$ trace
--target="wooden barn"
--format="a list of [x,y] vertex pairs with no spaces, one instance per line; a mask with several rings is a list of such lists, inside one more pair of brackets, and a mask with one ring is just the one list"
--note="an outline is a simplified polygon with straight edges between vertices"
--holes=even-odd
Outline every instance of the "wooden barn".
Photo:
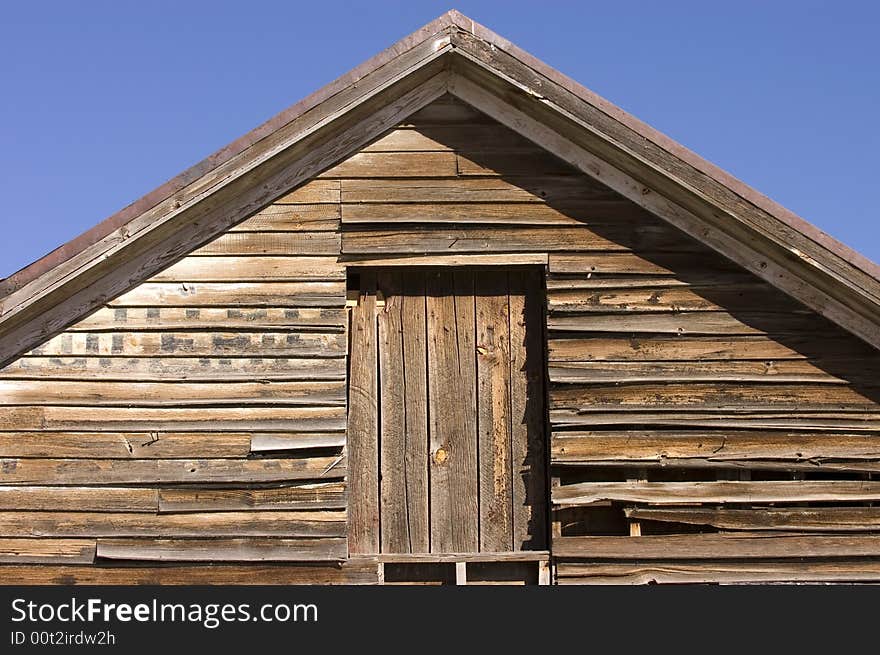
[[466,17],[451,11],[0,284],[0,579],[25,583],[170,584],[419,583],[880,582],[880,272],[880,268],[715,167]]

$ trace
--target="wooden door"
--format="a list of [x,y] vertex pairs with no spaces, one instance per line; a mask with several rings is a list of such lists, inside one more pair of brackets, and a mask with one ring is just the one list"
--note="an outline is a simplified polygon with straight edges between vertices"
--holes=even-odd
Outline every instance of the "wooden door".
[[457,268],[373,268],[350,275],[350,285],[357,290],[357,305],[351,309],[348,438],[349,482],[349,549],[352,554],[505,552],[546,548],[547,512],[543,350],[543,282],[539,269]]

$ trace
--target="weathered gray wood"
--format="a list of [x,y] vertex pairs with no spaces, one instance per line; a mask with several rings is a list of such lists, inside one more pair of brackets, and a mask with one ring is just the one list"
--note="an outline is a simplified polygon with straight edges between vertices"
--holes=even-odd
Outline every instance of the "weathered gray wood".
[[340,259],[348,266],[353,267],[426,266],[473,266],[496,265],[506,266],[519,265],[546,265],[547,255],[543,253],[479,254],[427,255],[409,254],[405,253],[395,255],[379,257],[364,255],[344,256]]
[[127,539],[103,538],[98,540],[96,557],[106,560],[205,562],[280,561],[302,562],[343,560],[347,555],[347,547],[345,538],[292,539],[260,538],[239,539]]
[[624,537],[560,537],[553,540],[553,555],[558,558],[603,559],[673,560],[678,558],[691,560],[732,558],[741,559],[876,557],[880,552],[880,535],[806,535],[794,533],[766,533],[730,532],[730,533],[674,535],[646,535],[638,538]]
[[194,380],[220,382],[267,380],[345,380],[345,357],[328,358],[311,356],[297,357],[154,357],[88,356],[76,357],[34,356],[21,358],[0,371],[0,378],[27,380],[79,380],[83,379],[124,381],[136,379],[143,382],[156,381],[181,381]]
[[0,510],[39,510],[113,512],[140,512],[155,513],[158,507],[158,490],[153,488],[108,487],[89,487],[13,486],[0,486]]
[[110,459],[17,459],[5,458],[0,461],[0,484],[49,485],[132,484],[231,482],[262,482],[345,477],[345,460],[340,456],[321,456],[323,457],[243,460],[225,459],[189,459],[181,460],[159,459],[128,460]]
[[456,155],[451,152],[374,153],[370,152],[358,152],[321,174],[321,178],[427,177],[447,177],[456,175]]
[[245,458],[251,451],[251,433],[219,432],[200,433],[184,432],[41,432],[0,432],[0,457],[13,458],[82,458],[115,459],[172,458]]
[[510,321],[511,308],[508,301],[510,290],[507,271],[489,271],[475,275],[474,294],[476,325],[476,349],[478,452],[479,473],[480,551],[502,552],[513,549],[512,456],[511,375],[521,375],[520,371],[512,372]]
[[619,221],[624,221],[633,217],[632,205],[618,202],[596,202],[569,207],[559,208],[537,203],[430,203],[423,201],[393,204],[347,204],[342,206],[342,226],[371,227],[377,230],[388,229],[388,225],[420,223],[439,226],[446,224],[499,225],[514,225],[526,227],[541,226],[571,226],[587,225],[596,227],[596,231],[610,229]]
[[346,440],[345,432],[337,432],[335,433],[296,433],[278,434],[274,433],[250,434],[250,452],[293,451],[320,448],[331,448],[344,447]]
[[714,503],[841,502],[854,502],[880,500],[880,482],[836,480],[811,481],[801,480],[786,481],[646,482],[586,482],[559,486],[553,489],[552,499],[555,504],[566,505],[589,505],[607,501],[614,501],[659,504]]
[[358,304],[351,312],[348,422],[347,431],[348,444],[347,449],[351,471],[349,479],[350,499],[348,515],[348,528],[349,550],[351,554],[376,554],[380,548],[379,473],[378,450],[379,446],[378,387],[378,362],[376,324],[376,279],[374,271],[366,271],[361,274]]
[[253,255],[337,255],[340,251],[340,236],[334,232],[320,231],[313,231],[277,232],[231,232],[221,236],[210,243],[192,252],[189,256],[214,255],[244,256]]
[[[627,515],[642,520],[708,526],[729,530],[779,530],[803,532],[871,532],[880,529],[880,507],[794,507],[790,508],[764,507],[749,509],[715,508],[710,507],[652,508],[627,508]],[[833,484],[846,484],[846,481],[834,481]]]
[[550,315],[547,320],[548,330],[564,332],[609,332],[690,335],[729,335],[772,334],[782,336],[817,330],[817,317],[813,314],[772,314],[767,312],[737,311],[735,315],[725,311],[663,312],[618,312],[609,314],[594,312],[581,314],[557,313]]
[[91,382],[48,380],[0,380],[0,405],[68,405],[170,407],[204,405],[293,405],[320,406],[344,405],[345,399],[344,381],[313,382],[309,381],[274,381],[252,382],[237,381],[226,383],[204,382],[120,382],[107,381]]
[[480,151],[493,150],[534,152],[534,145],[524,138],[498,123],[492,124],[479,124],[435,125],[430,127],[398,128],[388,132],[364,148],[361,152],[426,152],[452,150],[471,150]]
[[337,199],[327,204],[284,204],[280,200],[253,215],[232,228],[229,232],[274,231],[334,231],[338,228],[340,213],[338,201],[339,191],[339,182],[316,180],[313,182],[324,182],[335,187],[332,192],[328,189],[327,197],[333,196]]
[[226,307],[248,306],[267,307],[342,307],[344,303],[344,283],[325,281],[321,282],[269,282],[261,283],[191,282],[149,282],[138,286],[108,303],[113,307],[144,306],[148,307],[165,306],[191,307],[212,305]]
[[728,429],[720,426],[716,429],[688,431],[643,429],[637,430],[604,430],[588,432],[554,432],[551,444],[551,456],[554,464],[594,463],[602,460],[640,462],[650,461],[663,462],[671,459],[683,462],[690,458],[721,462],[742,462],[745,467],[750,460],[764,460],[818,462],[826,459],[849,460],[880,460],[880,435],[868,433],[825,432],[785,430],[773,431]]
[[392,563],[447,563],[470,562],[538,562],[547,561],[551,555],[548,551],[532,550],[524,550],[522,551],[481,552],[449,553],[442,553],[380,554],[376,559],[381,562]]
[[340,202],[340,187],[338,181],[330,180],[315,179],[308,181],[286,194],[277,199],[274,204],[278,205],[328,203],[334,204]]
[[403,332],[403,362],[405,439],[404,452],[406,508],[410,553],[426,553],[430,551],[431,529],[429,511],[429,464],[428,403],[426,309],[426,299],[425,274],[420,271],[402,271],[401,323]]
[[165,513],[254,510],[283,510],[346,509],[346,492],[345,483],[340,481],[299,483],[298,482],[276,486],[263,486],[243,488],[216,488],[212,487],[190,488],[161,488],[158,492],[158,507],[160,512]]
[[377,291],[384,300],[384,307],[379,308],[377,315],[378,332],[377,336],[380,416],[379,423],[379,477],[381,510],[380,525],[381,538],[380,552],[411,552],[407,515],[408,493],[406,462],[406,406],[407,399],[403,366],[402,301],[402,285],[400,271],[381,270],[377,276]]
[[824,412],[802,411],[795,414],[778,409],[767,411],[744,411],[714,410],[704,411],[646,411],[634,410],[626,412],[555,410],[550,412],[551,424],[556,428],[584,426],[645,425],[675,428],[718,428],[772,430],[822,430],[843,432],[860,431],[880,431],[880,414],[862,411],[828,411]]
[[[61,539],[44,539],[0,538],[0,564],[91,564],[95,557],[95,540]],[[7,583],[11,583],[13,579],[6,579]]]
[[150,278],[149,282],[174,282],[181,283],[204,282],[256,282],[263,281],[286,282],[321,280],[328,281],[345,279],[344,267],[338,264],[335,257],[323,256],[203,256],[184,258]]
[[256,309],[203,307],[205,308],[153,307],[145,308],[133,307],[129,308],[103,308],[69,328],[66,332],[134,331],[145,330],[178,330],[209,329],[224,332],[236,327],[249,330],[285,328],[300,331],[335,332],[344,330],[346,317],[343,309],[303,308],[299,309],[281,308],[262,308]]
[[154,515],[141,513],[39,512],[0,512],[0,536],[15,537],[188,537],[196,538],[217,537],[277,536],[282,537],[343,537],[345,533],[345,511],[214,512]]

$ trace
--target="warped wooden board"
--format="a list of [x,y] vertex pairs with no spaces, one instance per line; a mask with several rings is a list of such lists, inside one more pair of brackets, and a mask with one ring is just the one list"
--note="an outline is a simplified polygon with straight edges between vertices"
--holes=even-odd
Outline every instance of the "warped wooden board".
[[[749,274],[740,272],[694,271],[686,275],[668,276],[621,275],[617,274],[587,273],[572,275],[549,274],[546,283],[546,288],[550,291],[592,290],[610,293],[614,291],[642,289],[641,290],[655,289],[690,288],[697,292],[702,291],[709,292],[715,288],[723,292],[734,287],[752,287],[756,289],[773,289],[770,285]],[[807,308],[800,308],[801,313],[812,314]]]
[[845,432],[856,430],[880,431],[880,414],[861,411],[832,411],[824,412],[802,411],[797,413],[781,411],[710,411],[697,410],[689,412],[677,411],[636,411],[616,412],[565,410],[551,410],[550,415],[551,423],[555,427],[630,425],[698,428],[702,427],[786,430],[823,430]]
[[220,382],[274,380],[343,380],[345,376],[345,358],[305,357],[250,358],[242,357],[94,357],[54,357],[28,356],[17,360],[0,371],[0,378],[17,379],[73,379],[110,380],[123,381],[135,379],[141,381],[196,380]]
[[725,311],[639,312],[632,311],[606,314],[595,312],[578,314],[566,313],[551,313],[547,319],[547,328],[553,332],[611,332],[635,334],[715,335],[726,336],[762,334],[772,334],[778,338],[798,334],[814,332],[822,326],[821,318],[811,314],[775,314],[770,312],[738,311],[734,314]]
[[[279,282],[345,280],[345,268],[336,262],[336,257],[324,256],[221,256],[186,257],[150,278],[148,282],[175,282],[179,283],[202,282]],[[308,291],[309,287],[290,286],[290,290]],[[229,285],[218,289],[227,288],[234,294],[235,286]],[[261,287],[247,286],[254,289]]]
[[551,274],[614,275],[659,275],[680,276],[685,280],[695,273],[707,275],[713,272],[724,274],[734,272],[743,273],[744,269],[724,258],[719,257],[706,247],[702,253],[697,251],[684,255],[679,253],[642,251],[635,253],[603,252],[580,252],[554,253],[550,255],[548,268]]
[[571,207],[557,207],[536,203],[444,203],[424,201],[392,204],[345,204],[342,208],[342,226],[362,227],[372,225],[376,229],[387,229],[387,225],[404,224],[446,224],[544,226],[592,226],[598,233],[607,229],[615,231],[614,222],[632,220],[634,212],[631,206],[612,201],[595,201]]
[[307,432],[345,430],[345,407],[308,407],[170,408],[67,407],[33,406],[28,407],[10,407],[0,414],[0,430],[98,431],[191,431],[195,430],[234,431],[246,430]]
[[685,460],[692,458],[719,461],[742,461],[745,467],[753,459],[808,462],[826,459],[853,460],[880,460],[880,435],[871,433],[821,432],[738,430],[720,426],[711,430],[682,431],[668,430],[603,430],[592,432],[554,432],[551,441],[551,459],[554,464],[586,464],[604,460],[640,462],[647,461]]
[[30,511],[34,510],[49,511],[116,512],[135,512],[154,513],[158,511],[159,503],[159,491],[154,488],[127,487],[37,486],[0,486],[0,510],[11,511]]
[[345,538],[257,538],[188,539],[142,539],[102,538],[97,541],[96,558],[107,560],[154,561],[183,562],[190,561],[225,562],[262,561],[285,561],[298,562],[343,560],[347,555],[347,546]]
[[34,485],[82,485],[243,482],[260,482],[345,477],[345,462],[343,456],[323,456],[306,458],[260,459],[187,459],[183,460],[159,459],[125,460],[115,459],[24,459],[4,458],[0,460],[0,483]]
[[673,584],[720,583],[724,584],[767,583],[880,582],[880,564],[859,558],[850,561],[821,562],[815,561],[799,562],[795,561],[767,562],[753,561],[699,562],[677,561],[616,564],[604,563],[584,563],[561,561],[556,564],[557,585],[584,584],[643,584],[664,583]]
[[[230,229],[229,233],[239,232],[286,231],[296,232],[301,231],[334,231],[338,229],[340,214],[338,199],[331,204],[283,204],[277,202],[263,209]],[[338,183],[334,183],[337,188],[332,193],[338,198],[339,193]],[[217,239],[209,244],[217,243]]]
[[344,282],[317,281],[307,282],[188,282],[155,282],[144,283],[125,293],[108,304],[113,307],[142,306],[146,307],[165,306],[191,307],[212,305],[224,307],[250,306],[281,307],[344,307]]
[[19,584],[34,585],[58,584],[101,585],[211,585],[234,584],[268,585],[341,584],[378,584],[378,573],[376,563],[367,561],[348,561],[340,565],[267,564],[216,564],[164,565],[155,567],[135,566],[92,566],[8,565],[0,566],[0,575],[4,579],[15,579]]
[[819,364],[805,360],[788,360],[770,361],[751,360],[739,361],[691,362],[687,361],[655,362],[555,362],[548,367],[549,381],[556,383],[657,383],[713,382],[808,383],[848,384],[855,381],[872,382],[876,377],[862,370],[858,361],[830,361]]
[[614,289],[552,289],[548,291],[548,307],[551,312],[629,312],[726,311],[734,312],[741,307],[762,307],[767,313],[777,312],[788,314],[798,309],[799,305],[765,283],[760,282],[752,284],[700,287],[695,286],[664,288],[659,287]]
[[501,150],[508,152],[522,151],[535,153],[535,145],[515,132],[497,123],[493,124],[460,124],[448,126],[440,125],[425,126],[417,125],[413,128],[397,128],[389,131],[362,149],[361,152],[386,152],[390,153],[409,152],[426,152],[450,150],[468,151]]
[[871,532],[880,529],[880,507],[795,507],[791,508],[765,507],[742,509],[701,507],[668,508],[640,507],[626,509],[627,516],[632,519],[718,527],[727,530],[778,530],[804,532]]
[[274,201],[273,205],[298,204],[337,203],[340,201],[340,191],[339,182],[333,180],[314,179],[307,181]]
[[259,331],[216,332],[212,331],[166,332],[62,333],[32,351],[33,356],[177,356],[192,357],[249,356],[264,357],[275,355],[326,357],[339,357],[345,355],[346,342],[345,335],[340,333],[290,332],[281,330],[272,332]]
[[[820,459],[804,460],[752,459],[747,461],[706,458],[663,458],[659,460],[627,460],[622,456],[618,459],[596,460],[585,463],[591,467],[601,467],[611,470],[637,467],[646,471],[671,471],[676,469],[700,472],[702,477],[713,477],[717,474],[727,476],[728,479],[737,479],[741,473],[757,472],[770,473],[775,476],[783,475],[789,478],[791,474],[817,473],[829,476],[848,477],[857,474],[874,474],[880,472],[880,462],[873,460],[850,460]],[[570,464],[563,462],[555,465],[581,467],[584,463]]]
[[238,381],[225,383],[207,382],[141,382],[30,380],[0,380],[0,405],[41,405],[179,407],[198,405],[303,405],[307,406],[344,405],[346,392],[344,381],[272,381],[252,382]]
[[345,511],[328,511],[214,512],[173,514],[62,512],[0,512],[0,536],[23,537],[189,537],[195,538],[216,537],[275,536],[286,537],[345,537]]
[[[93,562],[95,557],[95,541],[82,539],[39,539],[17,538],[0,538],[0,564],[89,564]],[[12,583],[13,579],[6,579],[7,583]]]
[[455,177],[457,173],[456,154],[448,152],[375,153],[367,152],[356,153],[318,176],[325,179],[330,178],[433,177]]
[[596,337],[552,338],[548,339],[549,361],[612,361],[709,360],[749,360],[810,359],[815,356],[830,357],[857,357],[861,355],[872,358],[877,356],[870,347],[857,341],[835,336],[824,339],[822,335],[802,334],[779,340],[759,335],[718,337],[690,336],[683,338],[644,336],[626,338],[607,336]]
[[710,559],[755,559],[877,557],[880,553],[880,535],[848,534],[844,535],[828,534],[814,535],[780,532],[727,532],[681,535],[647,535],[639,537],[588,537],[584,536],[556,537],[553,541],[553,556],[561,559],[662,560],[685,559],[689,560]]
[[345,483],[340,481],[296,483],[297,482],[280,485],[264,486],[253,486],[245,488],[217,488],[213,487],[191,488],[164,487],[158,490],[158,508],[161,513],[229,511],[288,510],[346,509],[346,490]]
[[183,432],[54,432],[41,431],[37,432],[0,432],[0,457],[11,458],[68,458],[127,459],[162,458],[245,458],[251,451],[251,434],[246,432],[237,433],[223,432],[191,433]]
[[687,251],[690,245],[684,242],[669,228],[661,225],[638,227],[624,223],[592,228],[585,226],[572,227],[466,228],[440,227],[415,229],[409,228],[354,231],[344,232],[342,236],[342,253],[348,254],[481,252],[542,252],[568,250],[575,246],[584,249],[621,250],[663,247]]
[[347,435],[343,432],[327,432],[320,433],[250,433],[250,452],[296,451],[300,450],[344,447]]
[[346,212],[355,210],[357,203],[377,203],[384,205],[391,203],[458,203],[463,206],[475,203],[541,203],[570,207],[591,201],[614,202],[622,211],[624,206],[634,206],[627,201],[585,177],[569,176],[523,176],[511,178],[448,178],[410,179],[404,178],[368,180],[354,179],[341,181],[342,209],[343,220],[346,220]]
[[806,480],[782,481],[649,482],[641,481],[613,482],[588,482],[561,485],[552,489],[552,500],[555,504],[568,506],[597,504],[606,501],[613,501],[669,505],[693,503],[776,503],[799,502],[856,502],[880,500],[880,482],[868,481],[835,480],[810,481]]
[[674,383],[660,384],[570,384],[553,386],[550,391],[550,409],[618,409],[666,407],[681,409],[711,407],[733,411],[745,411],[789,405],[793,410],[862,408],[877,409],[880,387],[862,389],[843,385],[771,383],[752,383],[748,384],[697,382],[685,384]]
[[261,255],[297,256],[306,255],[337,255],[340,251],[340,237],[336,232],[320,231],[284,231],[264,232],[249,231],[245,232],[230,232],[219,237],[210,243],[192,252],[189,256],[218,255],[238,256]]
[[209,329],[226,333],[235,329],[254,330],[291,329],[297,331],[304,330],[324,332],[344,331],[345,313],[343,309],[304,308],[297,309],[283,308],[228,308],[206,307],[202,308],[160,307],[134,307],[130,308],[103,308],[69,328],[66,332],[162,330],[180,330]]

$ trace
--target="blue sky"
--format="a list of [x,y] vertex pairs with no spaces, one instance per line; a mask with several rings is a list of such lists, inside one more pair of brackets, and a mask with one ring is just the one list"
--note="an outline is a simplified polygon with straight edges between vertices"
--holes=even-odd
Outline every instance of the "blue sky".
[[880,2],[705,2],[628,2],[624,3],[480,1],[438,2],[248,2],[125,1],[39,2],[4,2],[0,30],[0,182],[2,239],[0,243],[0,277],[6,276],[82,232],[248,130],[454,6],[740,178],[874,260],[880,260],[880,215],[877,205],[880,141]]

